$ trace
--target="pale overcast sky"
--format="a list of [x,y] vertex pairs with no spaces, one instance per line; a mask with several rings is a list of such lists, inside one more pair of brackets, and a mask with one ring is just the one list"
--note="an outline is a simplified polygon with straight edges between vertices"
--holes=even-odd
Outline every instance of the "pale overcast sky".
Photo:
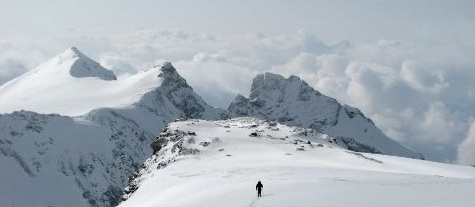
[[219,34],[227,34],[253,32],[262,32],[268,34],[290,33],[303,28],[310,30],[326,38],[336,37],[341,38],[361,38],[365,40],[381,36],[398,38],[421,37],[435,33],[441,36],[446,35],[463,35],[473,31],[474,7],[474,1],[440,1],[436,0],[416,1],[405,0],[401,1],[370,0],[366,1],[354,0],[339,1],[331,0],[324,1],[284,0],[231,1],[227,0],[183,0],[179,1],[157,0],[63,0],[1,0],[1,19],[2,33],[20,35],[26,32],[45,34],[56,32],[60,34],[70,31],[90,30],[107,32],[118,31],[125,32],[138,28],[177,29],[192,32]]
[[0,0],[0,85],[38,65],[71,46],[76,46],[84,53],[120,75],[125,75],[146,69],[164,60],[171,61],[194,88],[212,105],[225,108],[238,92],[248,96],[252,78],[257,74],[268,71],[285,75],[299,75],[316,89],[345,103],[359,108],[377,124],[388,136],[422,153],[432,160],[465,164],[475,162],[475,52],[475,1],[409,0],[395,1],[373,0],[320,1],[288,0],[208,0],[185,0],[179,1],[157,0]]

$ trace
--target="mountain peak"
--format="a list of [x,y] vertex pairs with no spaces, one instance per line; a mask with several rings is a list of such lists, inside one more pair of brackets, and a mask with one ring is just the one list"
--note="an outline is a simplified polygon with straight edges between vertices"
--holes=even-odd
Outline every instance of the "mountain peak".
[[253,81],[249,98],[238,95],[227,109],[236,116],[251,116],[280,122],[292,126],[296,126],[310,128],[340,139],[339,144],[351,150],[364,152],[379,153],[407,157],[422,158],[422,156],[403,146],[390,139],[379,130],[370,119],[366,118],[358,109],[342,105],[335,99],[322,94],[307,84],[307,83],[296,76],[291,76],[286,79],[280,75],[269,73],[265,73],[256,76]]
[[285,81],[285,78],[282,76],[281,75],[268,72],[265,72],[267,73],[257,75],[253,80],[253,83],[265,82],[280,81]]
[[68,48],[58,56],[58,64],[60,64],[67,60],[72,59],[82,58],[86,57],[87,58],[84,54],[80,52],[77,48],[73,46]]
[[317,97],[320,93],[309,86],[306,82],[302,80],[298,77],[293,75],[288,78],[284,78],[284,77],[280,75],[267,72],[263,74],[257,75],[253,80],[251,88],[251,93],[249,99],[255,106],[265,107],[270,110],[275,107],[279,106],[282,102],[305,101],[309,101],[312,93]]
[[160,69],[161,72],[166,73],[177,73],[176,69],[174,67],[171,63],[172,62],[164,62]]
[[[164,62],[163,65],[161,65],[160,69],[160,73],[159,77],[170,76],[179,76],[178,73],[175,68],[171,63],[172,62]],[[160,65],[157,65],[158,68]]]
[[70,47],[62,53],[57,56],[57,65],[60,66],[64,65],[69,71],[71,76],[78,78],[89,77],[95,77],[99,78],[103,80],[117,80],[115,74],[111,71],[101,66],[100,64],[86,56],[75,47]]
[[279,88],[285,87],[289,84],[300,85],[304,86],[309,87],[308,84],[297,76],[293,75],[289,76],[289,78],[286,78],[278,74],[271,73],[269,72],[265,72],[267,73],[257,75],[253,80],[253,87],[263,87],[267,89],[271,89],[277,87],[281,87]]
[[179,75],[175,67],[169,62],[164,62],[162,66],[161,64],[160,71],[160,72],[158,76],[159,77],[163,78],[163,85],[169,86],[174,85],[172,86],[177,86],[190,87],[187,83],[185,79]]

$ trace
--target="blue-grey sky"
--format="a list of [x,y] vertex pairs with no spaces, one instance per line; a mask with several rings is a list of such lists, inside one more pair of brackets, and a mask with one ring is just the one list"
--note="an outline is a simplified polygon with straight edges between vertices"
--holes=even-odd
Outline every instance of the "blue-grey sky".
[[475,162],[475,83],[475,1],[411,0],[390,1],[376,0],[316,1],[292,0],[185,0],[179,1],[157,0],[0,0],[0,85],[33,68],[71,46],[76,46],[84,53],[120,75],[132,74],[165,60],[171,61],[194,88],[212,105],[225,108],[237,93],[248,94],[253,75],[268,71],[285,75],[299,75],[316,89],[345,103],[359,108],[374,121],[390,137],[422,153],[432,160],[465,164]]

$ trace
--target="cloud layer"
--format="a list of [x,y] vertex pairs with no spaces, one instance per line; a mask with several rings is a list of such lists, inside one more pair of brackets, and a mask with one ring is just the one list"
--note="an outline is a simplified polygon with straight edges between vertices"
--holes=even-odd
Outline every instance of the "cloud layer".
[[471,165],[475,167],[475,122],[472,122],[472,123],[467,134],[467,136],[460,144],[458,149],[457,158],[457,163],[465,165]]
[[2,42],[0,46],[2,54],[8,54],[0,58],[1,84],[30,69],[67,48],[74,45],[92,58],[121,75],[132,74],[164,61],[172,61],[179,71],[187,80],[210,104],[225,108],[238,93],[248,95],[252,79],[256,74],[268,71],[285,75],[298,75],[324,94],[337,98],[341,102],[360,108],[368,116],[390,137],[426,155],[429,159],[446,162],[471,163],[474,158],[473,150],[475,109],[472,107],[475,102],[475,62],[470,55],[475,53],[475,46],[473,42],[448,41],[416,42],[397,40],[379,40],[368,42],[355,42],[346,40],[330,43],[322,42],[313,32],[301,30],[285,35],[269,35],[254,33],[225,35],[199,34],[176,30],[145,30],[141,29],[130,33],[101,36],[75,36],[56,38],[46,50],[34,44],[12,42]]

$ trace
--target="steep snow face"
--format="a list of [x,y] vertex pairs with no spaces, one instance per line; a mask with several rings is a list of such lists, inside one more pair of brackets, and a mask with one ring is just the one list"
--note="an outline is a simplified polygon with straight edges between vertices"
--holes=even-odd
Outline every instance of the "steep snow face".
[[[151,145],[154,152],[141,169],[134,174],[120,207],[135,206],[471,206],[475,200],[472,195],[475,189],[475,168],[451,165],[384,155],[352,152],[334,143],[333,137],[320,133],[315,130],[288,126],[269,121],[265,121],[254,118],[238,118],[230,120],[216,121],[191,120],[171,123]],[[263,197],[257,199],[255,185],[260,179],[264,186]]]
[[[95,95],[88,96],[82,88],[76,95],[83,97],[73,104],[70,99],[55,106],[67,107],[56,109],[49,104],[36,106],[39,111],[56,111],[84,115],[78,116],[67,116],[56,114],[43,114],[21,110],[24,105],[18,105],[11,109],[16,112],[0,114],[0,202],[0,206],[57,205],[61,206],[70,205],[114,206],[118,204],[121,195],[128,182],[128,176],[138,168],[151,153],[149,145],[155,137],[168,123],[180,118],[199,118],[214,119],[229,118],[229,113],[224,110],[211,107],[201,99],[178,73],[170,63],[166,63],[162,66],[158,66],[121,81],[107,81],[95,78],[80,78],[67,75],[68,81],[78,81],[73,83],[62,82],[66,88],[72,85],[88,88],[87,92]],[[30,83],[20,79],[8,85],[12,92]],[[108,105],[108,97],[121,103],[120,108],[116,105]],[[54,88],[45,94],[52,95],[63,89]],[[48,95],[29,93],[37,99]],[[98,89],[90,88],[89,83],[97,84]],[[112,94],[100,94],[108,92],[116,93],[117,97]],[[121,88],[104,88],[114,85]],[[5,102],[2,95],[2,107]]]
[[0,173],[0,202],[2,206],[22,205],[20,206],[39,205],[43,206],[52,205],[87,205],[108,206],[117,204],[118,198],[129,174],[139,167],[149,152],[147,145],[155,135],[141,128],[131,120],[112,112],[107,116],[102,116],[100,121],[93,122],[82,118],[73,118],[56,115],[45,115],[32,112],[22,111],[0,115],[1,129],[0,134],[1,138],[0,153],[1,164]]
[[69,72],[71,76],[79,78],[88,77],[96,77],[103,80],[117,80],[117,79],[113,72],[104,68],[98,63],[84,55],[75,47],[71,47],[57,57],[57,66],[64,64],[66,68],[70,68]]
[[324,95],[310,87],[306,82],[295,76],[291,76],[287,79],[279,75],[269,73],[265,73],[257,76],[254,78],[249,99],[239,94],[227,109],[237,116],[252,116],[281,122],[290,125],[311,128],[334,137],[339,141],[340,145],[355,151],[376,153],[414,158],[424,158],[420,155],[390,139],[379,130],[370,119],[366,118],[358,109],[347,106],[343,106],[334,99]]

